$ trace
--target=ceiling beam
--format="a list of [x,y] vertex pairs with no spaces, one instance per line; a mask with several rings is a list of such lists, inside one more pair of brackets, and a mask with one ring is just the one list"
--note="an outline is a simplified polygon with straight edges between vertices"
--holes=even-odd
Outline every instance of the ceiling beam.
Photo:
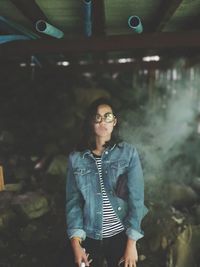
[[[169,68],[173,66],[173,62],[169,61],[163,61],[165,60],[156,62],[155,61],[149,62],[139,61],[124,63],[116,63],[86,64],[82,65],[77,63],[78,64],[71,64],[67,66],[46,65],[44,65],[40,69],[36,64],[35,68],[42,72],[43,71],[54,71],[73,72],[77,72],[81,73],[88,72],[108,71],[113,72],[123,71],[142,70],[140,69],[147,70],[153,70],[160,69],[164,70]],[[13,62],[2,61],[0,65],[5,72],[12,70],[21,69],[26,69],[24,70],[34,68],[30,66],[30,62],[28,62],[26,67],[20,67],[18,62]]]
[[125,51],[129,50],[133,52],[136,50],[152,49],[157,51],[164,50],[176,51],[176,53],[181,52],[181,50],[191,49],[193,51],[200,51],[200,32],[184,32],[176,33],[172,32],[164,33],[145,33],[141,35],[121,35],[93,38],[86,38],[70,40],[62,39],[64,40],[45,40],[41,39],[35,40],[29,40],[17,41],[4,44],[0,45],[0,57],[7,57],[37,54],[62,53],[70,54],[77,53],[115,51]]
[[186,19],[188,20],[185,20],[184,25],[184,29],[187,30],[191,30],[191,29],[195,31],[195,30],[199,30],[200,28],[199,14],[195,15],[194,17],[194,15]]
[[44,20],[48,21],[47,17],[46,16],[40,8],[35,1],[36,0],[11,0],[11,1],[21,12],[21,13],[33,23],[34,26],[36,22],[36,21],[41,19]]
[[154,17],[155,18],[147,29],[148,32],[157,32],[162,31],[162,30],[170,19],[174,14],[179,7],[183,1],[184,0],[162,0],[160,5]]
[[90,64],[82,65],[78,64],[75,66],[74,67],[69,65],[67,68],[63,67],[58,67],[58,69],[60,69],[72,71],[88,72],[101,71],[108,71],[112,72],[121,71],[129,71],[142,69],[144,70],[148,70],[153,69],[151,70],[161,69],[165,69],[169,68],[172,64],[168,62],[169,63],[163,62],[156,62],[154,61],[150,62],[136,61],[137,62],[123,63],[108,63],[104,62],[100,64]]
[[93,13],[92,22],[92,26],[93,24],[92,31],[94,36],[101,36],[105,35],[105,13],[104,0],[93,0],[92,3],[93,4],[92,9],[92,15]]

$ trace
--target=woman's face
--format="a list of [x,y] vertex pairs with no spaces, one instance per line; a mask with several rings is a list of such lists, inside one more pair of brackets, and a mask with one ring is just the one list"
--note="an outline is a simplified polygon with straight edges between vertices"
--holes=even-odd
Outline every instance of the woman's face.
[[108,141],[111,137],[111,134],[115,125],[116,125],[117,121],[117,120],[113,114],[111,107],[105,104],[106,105],[100,105],[97,109],[97,113],[94,122],[94,131],[96,136],[106,138]]

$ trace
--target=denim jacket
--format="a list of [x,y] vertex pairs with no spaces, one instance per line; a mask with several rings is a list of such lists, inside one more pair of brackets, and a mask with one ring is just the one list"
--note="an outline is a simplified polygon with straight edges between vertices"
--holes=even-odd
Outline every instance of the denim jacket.
[[[142,218],[143,218],[147,210],[144,204],[144,188],[143,175],[141,166],[137,151],[134,146],[125,142],[122,142],[112,147],[105,149],[102,155],[102,175],[105,189],[111,204],[116,214],[124,226],[128,237],[134,240],[137,240],[144,236],[140,226]],[[102,198],[100,181],[95,159],[90,150],[87,150],[83,152],[73,152],[69,155],[66,188],[66,216],[68,237],[78,236],[84,240],[86,236],[94,239],[101,240],[102,238]],[[127,172],[127,179],[128,195],[126,201],[116,195],[116,187],[118,177]]]

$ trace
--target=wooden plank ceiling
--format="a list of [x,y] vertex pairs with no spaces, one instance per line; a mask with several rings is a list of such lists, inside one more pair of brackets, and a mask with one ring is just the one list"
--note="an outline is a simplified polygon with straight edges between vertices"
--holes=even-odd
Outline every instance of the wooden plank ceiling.
[[[39,58],[45,59],[52,64],[56,64],[60,59],[71,61],[88,59],[88,57],[98,61],[102,60],[107,61],[116,57],[141,58],[148,55],[154,55],[165,56],[176,55],[199,56],[200,50],[200,0],[95,0],[91,0],[91,23],[92,27],[91,36],[86,36],[85,31],[85,22],[84,3],[90,0],[0,0],[0,41],[5,36],[19,34],[27,35],[29,40],[19,40],[2,42],[0,45],[0,59],[5,60],[10,59],[19,61],[33,55]],[[64,36],[60,39],[36,31],[35,23],[39,20],[43,20],[54,26],[63,32]],[[128,17],[135,15],[139,17],[143,26],[143,32],[139,34],[135,33],[128,25]]]

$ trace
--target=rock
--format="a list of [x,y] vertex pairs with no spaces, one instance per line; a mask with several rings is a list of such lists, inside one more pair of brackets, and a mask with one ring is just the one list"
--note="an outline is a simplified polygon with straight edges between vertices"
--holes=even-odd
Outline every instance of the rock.
[[170,184],[166,186],[166,190],[167,198],[168,203],[177,207],[187,207],[191,206],[198,200],[198,196],[194,190],[189,186],[183,185],[185,184],[180,184],[170,183]]
[[33,222],[34,223],[29,223],[26,227],[21,230],[20,235],[20,239],[24,242],[33,243],[37,243],[37,242],[41,243],[42,241],[47,240],[47,234],[46,232],[47,228],[43,227],[45,229],[41,229],[42,224],[38,224]]
[[166,249],[168,245],[168,241],[166,236],[163,236],[161,242],[161,246],[164,251]]
[[158,251],[160,249],[161,245],[161,240],[162,236],[158,233],[155,237],[149,240],[149,246],[151,251],[154,252]]
[[22,183],[14,183],[12,184],[7,184],[5,185],[5,189],[6,191],[19,192],[21,191],[23,186]]
[[58,155],[54,157],[47,170],[47,173],[53,175],[57,175],[66,176],[67,164],[67,157],[63,155]]
[[20,234],[20,236],[21,240],[26,241],[30,241],[30,240],[34,239],[36,231],[37,231],[37,229],[36,225],[30,224],[28,225],[24,228],[22,230]]
[[175,243],[174,244],[170,249],[170,251],[168,257],[168,262],[167,267],[186,267],[199,266],[199,261],[200,241],[200,225],[196,226],[190,225],[188,225],[184,230],[177,238]]
[[2,209],[6,209],[10,207],[11,206],[11,202],[13,198],[14,195],[13,192],[8,192],[5,190],[3,191],[1,191],[0,194],[0,210]]
[[196,177],[196,179],[195,177],[192,183],[192,188],[195,188],[193,189],[200,193],[200,177]]
[[198,205],[194,207],[194,212],[196,216],[197,223],[200,224],[200,205]]
[[21,167],[16,167],[15,171],[14,169],[15,179],[18,181],[24,181],[28,180],[29,175],[30,175],[28,170],[27,170],[25,166]]
[[42,216],[48,212],[50,208],[46,197],[40,193],[36,192],[28,192],[28,193],[21,195],[17,196],[14,200],[12,204],[14,209],[18,214],[23,216],[23,218],[30,219],[34,219]]
[[[179,212],[178,212],[174,209],[165,206],[165,207],[157,205],[152,205],[146,218],[145,223],[143,226],[145,234],[146,241],[149,245],[148,246],[148,250],[149,250],[153,253],[166,252],[171,243],[173,243],[176,238],[176,237],[180,232],[179,228],[181,228],[180,224],[184,222],[184,220]],[[177,223],[177,218],[182,218],[179,223],[178,221]]]
[[16,215],[12,210],[8,209],[3,209],[5,210],[0,210],[0,231],[10,226],[10,224],[16,217]]
[[14,193],[4,191],[0,192],[0,230],[3,230],[11,225],[9,224],[12,223],[14,220],[16,216],[16,215],[12,210],[12,209],[11,205],[12,201],[14,195],[12,194]]

